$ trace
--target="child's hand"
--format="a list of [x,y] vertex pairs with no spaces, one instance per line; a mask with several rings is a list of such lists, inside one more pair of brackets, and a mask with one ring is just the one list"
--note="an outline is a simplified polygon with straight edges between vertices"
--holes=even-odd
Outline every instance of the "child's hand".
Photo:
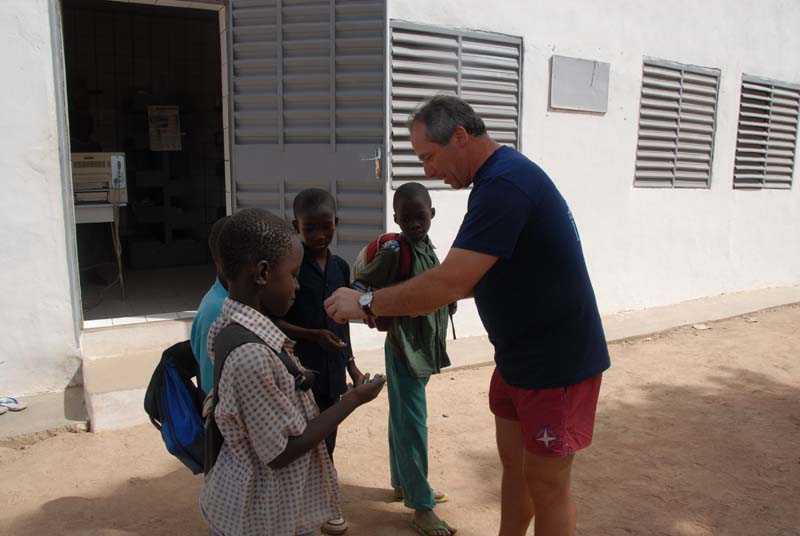
[[340,350],[348,345],[345,342],[339,339],[334,333],[329,330],[323,329],[315,330],[314,329],[312,339],[314,342],[325,350],[331,352]]
[[360,379],[361,383],[359,383],[353,388],[342,395],[342,398],[352,397],[358,406],[374,400],[382,389],[386,381],[385,377],[379,374],[370,380],[370,374],[366,372]]

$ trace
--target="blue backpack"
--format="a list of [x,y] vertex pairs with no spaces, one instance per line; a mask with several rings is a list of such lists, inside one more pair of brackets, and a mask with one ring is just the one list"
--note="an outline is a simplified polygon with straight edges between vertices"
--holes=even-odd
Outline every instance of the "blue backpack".
[[[145,395],[144,408],[153,424],[160,432],[168,451],[175,456],[195,474],[208,473],[215,463],[224,440],[216,424],[213,411],[218,401],[216,391],[227,356],[238,346],[248,343],[267,344],[240,324],[233,323],[223,329],[215,340],[214,380],[215,392],[210,414],[206,420],[202,416],[204,393],[196,386],[201,384],[199,367],[191,349],[189,341],[180,342],[166,349],[152,376]],[[314,382],[316,372],[298,368],[285,351],[278,351],[278,357],[295,380],[296,389],[308,390]],[[196,383],[191,380],[196,377]]]
[[161,359],[152,376],[145,395],[144,408],[153,424],[160,432],[168,451],[175,456],[196,475],[204,471],[205,439],[204,420],[202,416],[203,393],[191,379],[195,377],[200,384],[199,368],[191,349],[190,341],[183,341],[170,347],[163,352]]

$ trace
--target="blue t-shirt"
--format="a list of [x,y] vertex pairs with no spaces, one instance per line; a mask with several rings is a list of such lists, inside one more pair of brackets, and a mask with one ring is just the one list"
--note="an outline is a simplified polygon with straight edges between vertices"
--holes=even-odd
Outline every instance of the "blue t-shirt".
[[213,387],[214,380],[213,376],[214,370],[213,363],[208,354],[207,344],[208,334],[211,326],[221,312],[224,300],[228,296],[228,292],[218,278],[214,284],[203,297],[191,326],[190,345],[200,368],[201,389],[207,394]]
[[319,375],[313,387],[315,396],[325,398],[337,397],[346,391],[346,368],[347,362],[352,353],[349,324],[340,324],[332,320],[325,311],[324,302],[336,289],[350,286],[350,270],[346,261],[340,257],[329,253],[324,272],[314,258],[306,250],[298,276],[299,288],[295,295],[295,302],[283,318],[287,322],[308,329],[325,329],[331,331],[347,344],[342,350],[328,351],[311,341],[298,340],[293,351],[304,367],[317,371]]
[[607,369],[610,361],[602,325],[575,223],[566,202],[546,173],[520,153],[510,147],[501,147],[491,155],[475,175],[466,215],[452,247],[498,256],[498,261],[480,280],[474,290],[477,309],[494,347],[497,367],[504,380],[512,386],[529,389],[563,387],[581,382]]

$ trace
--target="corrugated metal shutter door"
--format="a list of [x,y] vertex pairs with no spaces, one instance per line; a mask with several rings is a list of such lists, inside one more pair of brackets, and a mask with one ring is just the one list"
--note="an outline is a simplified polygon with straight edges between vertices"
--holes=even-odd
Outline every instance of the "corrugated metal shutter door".
[[798,135],[798,117],[800,113],[800,88],[765,81],[743,76],[737,138],[733,188],[766,188],[791,189]]
[[306,187],[319,187],[332,191],[338,203],[340,223],[333,248],[344,257],[351,261],[362,245],[385,229],[384,182],[376,171],[375,157],[384,154],[385,1],[381,0],[232,0],[230,12],[233,137],[232,156],[236,208],[255,206],[269,209],[287,219],[292,219],[292,201],[297,193]]
[[718,70],[693,67],[646,59],[643,64],[643,73],[635,179],[634,185],[642,187],[695,187],[706,188],[710,186],[717,98],[720,74]]
[[447,93],[458,95],[470,103],[483,118],[492,137],[499,142],[518,147],[519,135],[521,60],[521,39],[512,37],[478,32],[451,30],[392,21],[391,66],[392,121],[391,140],[392,183],[399,186],[402,182],[427,180],[420,164],[412,149],[406,124],[410,113],[424,100],[436,94]]

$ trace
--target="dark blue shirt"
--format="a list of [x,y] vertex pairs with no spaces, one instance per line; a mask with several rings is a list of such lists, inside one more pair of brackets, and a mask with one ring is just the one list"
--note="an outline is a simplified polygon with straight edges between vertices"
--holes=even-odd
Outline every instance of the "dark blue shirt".
[[453,246],[499,257],[498,261],[480,280],[474,290],[477,309],[494,347],[497,367],[504,380],[512,386],[529,389],[562,387],[578,383],[603,371],[610,366],[608,350],[594,294],[585,262],[577,229],[567,204],[545,172],[517,151],[508,147],[500,147],[482,166],[475,175],[467,212]]
[[283,319],[292,324],[310,329],[326,329],[331,331],[340,339],[348,343],[343,349],[331,352],[325,350],[317,344],[305,340],[297,341],[294,352],[304,366],[320,373],[314,388],[315,395],[336,397],[346,391],[346,369],[347,361],[352,355],[349,324],[339,324],[329,318],[324,309],[324,302],[337,288],[350,286],[350,269],[346,261],[335,255],[329,254],[324,273],[316,260],[306,251],[298,277],[300,288],[296,293],[295,302]]

